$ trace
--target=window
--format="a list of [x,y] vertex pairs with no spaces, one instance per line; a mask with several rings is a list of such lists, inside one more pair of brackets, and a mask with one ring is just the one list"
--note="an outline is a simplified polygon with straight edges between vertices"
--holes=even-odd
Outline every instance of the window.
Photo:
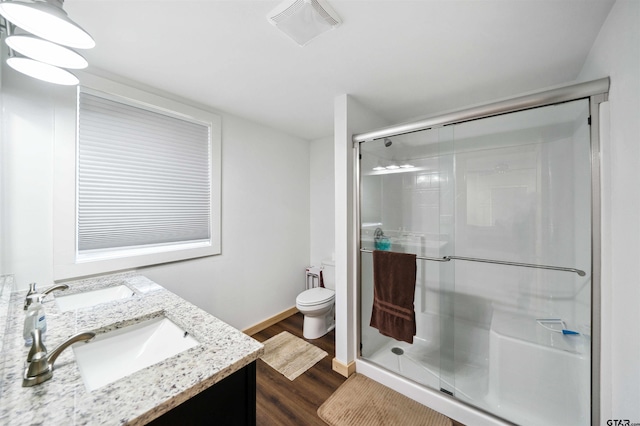
[[[56,184],[54,191],[67,193],[60,203],[63,211],[73,211],[73,250],[70,250],[70,238],[53,236],[56,247],[54,258],[55,279],[59,279],[118,270],[220,253],[220,119],[213,114],[167,99],[118,85],[120,93],[107,93],[83,86],[78,90],[76,137],[74,156],[73,196],[69,196],[69,188]],[[61,232],[70,232],[67,225]],[[58,246],[65,246],[58,255]],[[56,161],[56,168],[64,166]],[[72,175],[66,172],[66,181]]]

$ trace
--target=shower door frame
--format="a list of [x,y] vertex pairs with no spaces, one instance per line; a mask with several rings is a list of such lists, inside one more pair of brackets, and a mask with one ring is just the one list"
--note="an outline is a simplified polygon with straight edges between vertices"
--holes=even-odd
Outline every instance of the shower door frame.
[[[358,322],[356,336],[360,343],[362,326],[361,313],[362,274],[361,269],[361,193],[360,144],[389,137],[457,124],[479,119],[584,99],[589,100],[590,148],[591,188],[591,402],[591,426],[597,426],[600,422],[600,371],[601,337],[601,162],[600,137],[600,104],[607,101],[610,84],[609,76],[601,79],[575,84],[556,87],[470,108],[431,117],[418,121],[386,127],[368,132],[353,135],[352,140],[354,152],[354,213],[356,224],[356,257]],[[363,359],[359,348],[357,359]],[[475,407],[469,406],[474,410],[483,411]],[[466,405],[463,401],[455,400],[459,403]]]

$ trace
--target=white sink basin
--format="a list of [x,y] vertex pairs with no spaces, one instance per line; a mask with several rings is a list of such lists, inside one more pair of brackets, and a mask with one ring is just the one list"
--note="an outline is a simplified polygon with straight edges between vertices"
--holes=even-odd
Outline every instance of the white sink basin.
[[125,285],[119,285],[111,287],[64,296],[56,296],[55,299],[58,308],[63,312],[91,306],[116,300],[132,297],[135,293]]
[[197,341],[164,316],[96,336],[94,340],[88,343],[77,343],[72,346],[81,375],[87,389],[91,391],[118,380],[135,372],[155,364],[198,345]]

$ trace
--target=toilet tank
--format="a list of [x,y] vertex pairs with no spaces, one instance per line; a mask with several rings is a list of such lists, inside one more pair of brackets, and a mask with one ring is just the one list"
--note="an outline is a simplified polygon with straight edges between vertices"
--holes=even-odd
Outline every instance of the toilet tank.
[[322,270],[323,281],[326,288],[330,289],[335,290],[335,261],[330,259],[326,259],[321,262]]

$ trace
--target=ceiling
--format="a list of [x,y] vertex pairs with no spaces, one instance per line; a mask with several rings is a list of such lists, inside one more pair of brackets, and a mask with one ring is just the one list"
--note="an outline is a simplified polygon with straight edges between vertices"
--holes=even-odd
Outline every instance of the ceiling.
[[301,47],[266,21],[266,15],[281,1],[157,0],[66,0],[65,9],[71,18],[93,35],[98,46],[84,53],[90,64],[88,71],[105,71],[283,131],[309,141],[333,135],[333,103],[336,95],[349,94],[390,123],[396,123],[571,81],[576,78],[614,0],[445,0],[400,1],[328,0],[344,23]]

